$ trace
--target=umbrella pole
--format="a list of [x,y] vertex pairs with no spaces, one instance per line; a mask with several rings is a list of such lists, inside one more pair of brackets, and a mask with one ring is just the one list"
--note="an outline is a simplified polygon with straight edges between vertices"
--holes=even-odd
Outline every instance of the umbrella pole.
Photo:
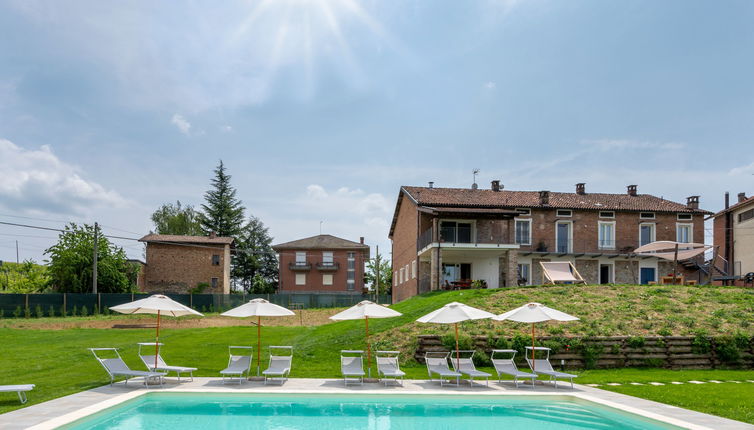
[[533,322],[532,324],[532,370],[536,369],[535,368],[535,326]]
[[456,366],[457,369],[460,369],[460,362],[459,341],[458,328],[458,324],[457,322],[453,325],[455,325],[456,348],[456,357],[457,361]]
[[259,376],[260,372],[261,347],[261,316],[258,316],[258,320],[257,324],[258,330],[258,351],[257,356],[258,354],[257,361],[257,376]]
[[158,362],[159,348],[159,339],[160,317],[160,312],[158,309],[157,316],[156,336],[155,345],[155,358],[154,371],[156,371]]
[[367,357],[368,373],[368,377],[371,378],[371,349],[369,341],[369,331],[368,316],[365,316],[366,330]]

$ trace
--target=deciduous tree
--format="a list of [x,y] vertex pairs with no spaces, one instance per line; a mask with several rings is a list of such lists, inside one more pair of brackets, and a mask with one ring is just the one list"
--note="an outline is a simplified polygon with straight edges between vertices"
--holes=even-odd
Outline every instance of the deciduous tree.
[[182,206],[181,202],[177,200],[176,204],[168,203],[161,206],[152,214],[151,219],[155,226],[155,233],[169,235],[188,235],[197,236],[203,234],[202,227],[199,221],[199,213],[190,205]]

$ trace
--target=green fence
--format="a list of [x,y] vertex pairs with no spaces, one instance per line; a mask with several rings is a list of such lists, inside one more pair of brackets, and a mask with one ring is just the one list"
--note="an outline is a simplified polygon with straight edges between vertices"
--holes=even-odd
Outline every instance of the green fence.
[[[57,294],[0,294],[0,312],[3,317],[41,317],[81,315],[84,308],[87,314],[102,313],[109,307],[148,297],[148,293],[120,294],[115,293],[87,294],[59,293]],[[252,294],[171,294],[165,294],[178,302],[203,312],[223,311],[240,305],[254,298],[264,298],[271,302],[285,307],[302,309],[336,307],[347,307],[364,300],[375,300],[374,295],[324,293],[320,294],[304,293]],[[381,295],[378,303],[391,303],[391,295]]]

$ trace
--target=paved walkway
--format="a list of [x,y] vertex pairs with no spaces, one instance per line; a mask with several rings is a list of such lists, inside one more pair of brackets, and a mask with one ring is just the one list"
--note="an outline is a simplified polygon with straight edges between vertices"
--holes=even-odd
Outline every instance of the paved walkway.
[[148,392],[223,392],[246,393],[332,393],[396,394],[509,395],[540,395],[547,394],[568,395],[650,417],[693,430],[711,429],[744,430],[754,430],[754,426],[739,422],[582,385],[576,385],[572,391],[569,384],[559,384],[557,389],[549,385],[538,384],[534,390],[529,387],[516,388],[509,382],[502,383],[492,382],[487,386],[477,382],[473,388],[464,382],[460,387],[445,386],[441,388],[438,383],[424,380],[406,380],[404,386],[386,386],[380,383],[366,383],[360,386],[344,386],[342,380],[328,379],[290,379],[283,386],[267,385],[252,380],[241,385],[222,384],[219,378],[195,378],[194,382],[168,382],[164,388],[147,389],[135,382],[125,387],[121,382],[112,387],[105,386],[20,409],[0,416],[0,429],[11,430],[31,428],[37,430],[50,429]]
[[641,383],[637,382],[619,383],[590,384],[585,384],[586,386],[596,388],[603,386],[619,386],[623,385],[642,386],[654,386],[675,385],[692,384],[697,385],[709,383],[710,384],[715,384],[732,383],[736,384],[747,383],[754,383],[754,380],[739,380],[723,381],[713,380],[701,381],[691,380],[684,382],[678,382],[676,381],[663,383],[659,382],[647,382]]

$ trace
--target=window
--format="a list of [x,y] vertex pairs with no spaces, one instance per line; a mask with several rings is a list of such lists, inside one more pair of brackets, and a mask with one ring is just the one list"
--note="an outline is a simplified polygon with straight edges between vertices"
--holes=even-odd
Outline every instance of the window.
[[655,241],[655,225],[651,223],[641,223],[640,226],[640,246],[646,245]]
[[556,252],[563,253],[568,253],[572,252],[572,242],[571,238],[572,234],[572,223],[569,221],[562,221],[556,223]]
[[412,279],[415,279],[417,275],[417,264],[416,260],[413,260],[411,269]]
[[526,216],[531,215],[531,209],[527,208],[516,208],[515,210],[520,213],[520,215]]
[[405,267],[405,280],[408,281],[409,279],[410,274],[409,270],[409,266],[408,263]]
[[296,273],[295,280],[295,284],[298,285],[305,285],[306,283],[306,274],[304,273]]
[[754,218],[754,209],[751,209],[738,214],[738,222],[740,223],[748,220]]
[[524,285],[529,285],[530,283],[530,265],[528,264],[518,264],[518,277],[519,283],[520,283]]
[[615,212],[609,211],[600,211],[599,213],[599,217],[602,218],[615,218]]
[[691,214],[681,213],[677,215],[677,220],[682,221],[690,221],[693,219],[693,215]]
[[516,219],[515,222],[515,243],[521,245],[531,245],[531,219]]
[[403,282],[403,274],[404,276],[403,268],[400,268],[398,272],[399,274],[399,284],[402,284]]
[[333,285],[333,275],[331,274],[323,274],[322,277],[322,284],[328,286]]
[[677,223],[676,226],[676,232],[677,234],[676,241],[680,243],[691,243],[693,240],[693,224],[685,224]]
[[440,232],[441,240],[445,242],[458,243],[472,243],[472,224],[468,222],[441,221]]
[[393,276],[392,280],[393,286],[397,286],[398,284],[398,272],[396,271],[395,270]]
[[296,265],[306,265],[306,252],[304,252],[298,251],[300,252],[296,252],[296,262],[295,260]]
[[214,266],[219,266],[220,264],[220,256],[218,255],[212,255],[212,259],[211,259],[213,267]]
[[562,209],[556,211],[556,216],[559,217],[571,217],[572,215],[572,211],[570,210],[562,210]]
[[356,264],[355,259],[356,252],[347,252],[347,277],[346,282],[348,291],[353,291],[355,288],[355,268]]
[[219,279],[215,277],[214,277],[212,278],[211,279],[211,283],[210,281],[211,286],[213,289],[218,287]]
[[655,213],[649,212],[642,212],[639,214],[639,218],[642,219],[655,219]]
[[322,261],[323,265],[333,265],[334,260],[333,256],[333,252],[323,252],[322,257]]
[[598,224],[598,245],[599,249],[615,249],[615,222],[609,222],[600,221]]

